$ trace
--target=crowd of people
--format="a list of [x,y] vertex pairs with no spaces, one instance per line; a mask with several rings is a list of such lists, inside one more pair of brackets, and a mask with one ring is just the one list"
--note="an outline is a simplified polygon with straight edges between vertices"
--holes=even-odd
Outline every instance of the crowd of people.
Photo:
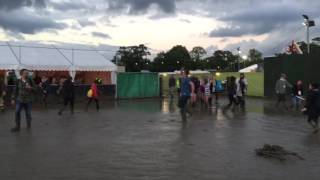
[[[219,87],[221,83],[215,77],[209,78],[198,79],[194,77],[189,77],[189,71],[185,70],[181,70],[181,76],[178,80],[172,75],[169,79],[170,98],[174,97],[175,89],[178,89],[179,102],[178,105],[181,111],[182,120],[187,122],[187,113],[191,114],[190,107],[194,106],[198,102],[206,107],[210,107],[214,98],[217,104],[219,95],[221,94],[223,89]],[[319,84],[315,83],[310,83],[306,96],[303,83],[300,79],[293,85],[288,81],[286,75],[282,74],[280,78],[276,83],[275,90],[277,97],[276,107],[280,107],[281,104],[286,110],[294,109],[302,112],[307,115],[309,124],[313,127],[315,134],[319,131],[318,119],[320,115],[320,99]],[[228,108],[240,106],[243,111],[245,109],[247,90],[248,92],[248,81],[245,77],[245,74],[241,73],[239,78],[232,76],[227,78],[225,85],[226,92],[229,102],[226,107]],[[286,102],[289,95],[291,98],[291,103]]]
[[[183,122],[187,122],[187,114],[192,114],[190,108],[200,104],[205,108],[211,107],[214,101],[218,105],[219,96],[224,91],[226,92],[229,102],[226,107],[241,107],[244,111],[246,103],[246,97],[248,89],[248,81],[242,72],[238,78],[233,76],[227,78],[225,85],[214,76],[200,79],[195,77],[190,77],[189,70],[181,70],[181,76],[177,79],[172,75],[169,79],[169,95],[172,100],[177,92],[179,97],[178,104]],[[308,121],[313,128],[315,133],[319,131],[318,119],[320,115],[320,92],[318,83],[310,83],[307,94],[305,91],[303,83],[300,79],[293,86],[288,80],[286,74],[282,74],[275,86],[275,90],[277,97],[276,107],[283,106],[286,110],[293,109],[301,110],[308,117]],[[11,94],[12,103],[15,107],[15,126],[11,132],[19,132],[21,127],[21,113],[24,109],[26,117],[27,127],[30,130],[32,119],[32,104],[36,90],[40,90],[43,103],[47,108],[47,98],[49,94],[49,87],[51,83],[47,77],[43,76],[37,85],[29,75],[29,71],[25,69],[20,71],[20,77],[16,82],[12,93]],[[69,106],[72,115],[74,112],[74,105],[75,95],[74,84],[71,77],[62,77],[58,86],[57,93],[63,98],[63,105],[57,114],[62,115],[65,109]],[[93,101],[96,103],[96,109],[98,112],[100,108],[99,101],[99,91],[97,85],[102,81],[97,78],[92,84],[87,94],[87,103],[85,108],[86,112]],[[3,111],[5,107],[3,97],[7,94],[4,80],[0,78],[0,110]],[[288,107],[287,98],[290,93],[291,99],[291,106]]]
[[172,75],[170,76],[169,81],[169,95],[172,100],[177,89],[179,97],[179,101],[178,106],[180,107],[181,111],[182,120],[185,122],[187,118],[187,114],[191,114],[190,107],[194,107],[198,102],[202,106],[207,108],[212,106],[214,100],[217,105],[219,100],[219,96],[226,89],[228,95],[229,101],[228,107],[235,106],[240,106],[243,110],[245,107],[245,99],[247,92],[248,82],[243,73],[241,73],[239,79],[233,76],[228,78],[224,87],[222,82],[216,79],[214,75],[211,77],[207,77],[200,79],[196,77],[189,77],[190,75],[188,70],[181,70],[181,78],[177,79]]
[[[52,79],[51,81],[45,76],[42,77],[40,81],[36,83],[34,79],[29,76],[29,71],[26,69],[22,69],[20,72],[20,78],[16,80],[14,88],[11,94],[11,103],[15,108],[15,126],[10,130],[13,132],[19,132],[21,128],[21,113],[24,109],[26,117],[27,130],[31,128],[32,120],[32,104],[34,100],[34,95],[38,92],[40,92],[44,106],[47,107],[47,98],[49,94],[49,86],[52,85]],[[56,93],[61,96],[63,100],[63,104],[61,108],[58,112],[59,115],[63,115],[62,114],[69,105],[71,114],[75,113],[74,112],[74,107],[75,91],[74,84],[71,77],[61,77],[59,83],[57,84],[58,88]],[[92,101],[96,101],[96,106],[97,112],[100,109],[98,97],[99,99],[99,91],[97,85],[101,83],[101,81],[98,77],[92,84],[87,94],[88,102],[85,110],[87,110]],[[4,99],[3,99],[6,94],[6,86],[4,80],[0,78],[0,109],[4,111]]]
[[[288,80],[286,74],[281,74],[280,79],[276,83],[275,90],[278,97],[277,100],[276,107],[280,107],[280,105],[287,110],[292,109],[300,110],[308,117],[308,123],[313,127],[315,134],[320,130],[318,121],[320,114],[320,100],[319,83],[310,83],[308,88],[308,92],[305,96],[305,91],[303,83],[300,79],[293,86]],[[290,94],[291,100],[291,104],[289,107],[287,100],[288,94]]]

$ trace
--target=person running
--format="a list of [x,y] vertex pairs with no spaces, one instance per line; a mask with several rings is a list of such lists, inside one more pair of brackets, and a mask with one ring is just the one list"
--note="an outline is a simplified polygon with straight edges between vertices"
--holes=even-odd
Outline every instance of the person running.
[[228,106],[231,107],[233,105],[237,105],[237,98],[236,100],[237,94],[236,96],[237,92],[237,88],[236,79],[233,75],[232,77],[230,77],[227,83],[227,89],[229,102]]
[[191,97],[195,95],[194,94],[195,87],[193,83],[188,76],[189,75],[189,71],[187,70],[183,70],[182,72],[182,76],[181,80],[180,89],[179,106],[183,122],[186,122],[187,118],[186,115],[188,111],[188,102]]
[[61,88],[59,92],[62,94],[63,100],[63,106],[58,113],[60,115],[62,115],[63,112],[68,105],[70,105],[70,110],[72,115],[74,112],[74,97],[75,99],[74,85],[72,81],[71,77],[68,77],[63,83]]
[[314,131],[314,133],[317,133],[319,131],[319,127],[318,120],[320,113],[320,99],[319,84],[315,83],[311,83],[309,87],[309,92],[307,96],[306,101],[305,107],[302,111],[308,116],[308,123],[313,127]]
[[291,89],[292,87],[292,85],[287,81],[287,77],[286,74],[281,74],[281,76],[279,80],[277,81],[275,89],[276,91],[276,95],[277,93],[278,99],[276,105],[277,108],[282,102],[284,106],[287,110],[288,108],[286,102],[286,96],[288,88]]
[[303,84],[301,80],[300,80],[293,86],[292,91],[292,108],[296,108],[298,110],[300,107],[301,103],[303,99],[304,93]]
[[95,80],[92,84],[87,96],[88,96],[88,101],[86,106],[86,110],[87,112],[90,105],[93,102],[91,101],[95,101],[96,105],[96,109],[98,112],[100,108],[99,104],[99,100],[98,98],[99,94],[97,84],[98,84],[98,80]]
[[4,99],[4,98],[6,94],[6,86],[4,81],[3,78],[0,78],[0,111],[1,111],[3,112],[5,108]]
[[21,123],[21,112],[23,108],[25,111],[27,123],[27,128],[29,129],[31,128],[32,114],[31,116],[33,98],[33,94],[35,90],[36,89],[33,81],[29,78],[29,74],[28,70],[24,69],[23,68],[20,72],[20,74],[21,78],[17,80],[13,91],[12,98],[12,105],[16,105],[15,114],[15,123],[16,123],[15,127],[10,130],[13,132],[18,132],[20,131]]
[[237,86],[237,90],[236,93],[238,102],[243,109],[245,106],[245,98],[247,91],[248,82],[246,78],[245,77],[244,73],[242,73],[241,72],[240,77],[236,82]]
[[41,89],[42,97],[42,101],[46,109],[47,107],[47,99],[49,91],[50,84],[47,77],[45,76],[44,75],[41,79],[41,81],[39,85],[40,89]]
[[175,75],[171,75],[169,79],[169,94],[171,99],[175,98],[174,97],[174,93],[176,89],[176,80],[174,76]]

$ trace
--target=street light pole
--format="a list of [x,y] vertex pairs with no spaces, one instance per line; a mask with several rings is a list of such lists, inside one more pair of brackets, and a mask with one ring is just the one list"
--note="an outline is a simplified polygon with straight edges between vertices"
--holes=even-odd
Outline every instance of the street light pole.
[[316,26],[315,25],[315,21],[309,19],[309,16],[305,15],[302,15],[305,21],[304,24],[306,26],[307,32],[306,31],[307,35],[306,34],[307,42],[307,54],[310,54],[310,27]]
[[240,64],[241,52],[241,48],[239,47],[237,48],[238,52],[238,60],[237,64],[238,68],[237,66],[237,71],[241,70],[240,69]]
[[307,43],[307,53],[310,54],[310,31],[309,20],[308,20],[305,22],[307,31],[306,33]]

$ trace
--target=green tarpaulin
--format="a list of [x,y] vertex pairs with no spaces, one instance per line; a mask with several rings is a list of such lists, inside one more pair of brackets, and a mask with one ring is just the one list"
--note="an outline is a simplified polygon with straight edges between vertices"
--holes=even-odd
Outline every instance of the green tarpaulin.
[[117,77],[117,97],[120,98],[140,98],[155,97],[159,97],[160,88],[159,83],[159,78],[158,73],[119,73]]

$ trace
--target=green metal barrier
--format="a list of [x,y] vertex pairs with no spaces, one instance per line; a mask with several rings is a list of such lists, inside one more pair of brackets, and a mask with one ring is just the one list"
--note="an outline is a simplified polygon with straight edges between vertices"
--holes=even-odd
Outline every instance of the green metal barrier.
[[319,56],[315,55],[292,55],[288,56],[274,57],[269,58],[265,58],[264,63],[264,68],[265,76],[264,80],[265,88],[265,96],[275,96],[275,85],[276,81],[280,78],[281,73],[287,74],[289,82],[293,84],[298,80],[302,80],[304,84],[304,88],[307,90],[309,83],[314,82],[320,82],[320,76],[319,69],[320,65]]
[[160,88],[159,79],[158,73],[119,73],[117,77],[117,97],[121,99],[126,98],[144,98],[155,97],[159,97]]

